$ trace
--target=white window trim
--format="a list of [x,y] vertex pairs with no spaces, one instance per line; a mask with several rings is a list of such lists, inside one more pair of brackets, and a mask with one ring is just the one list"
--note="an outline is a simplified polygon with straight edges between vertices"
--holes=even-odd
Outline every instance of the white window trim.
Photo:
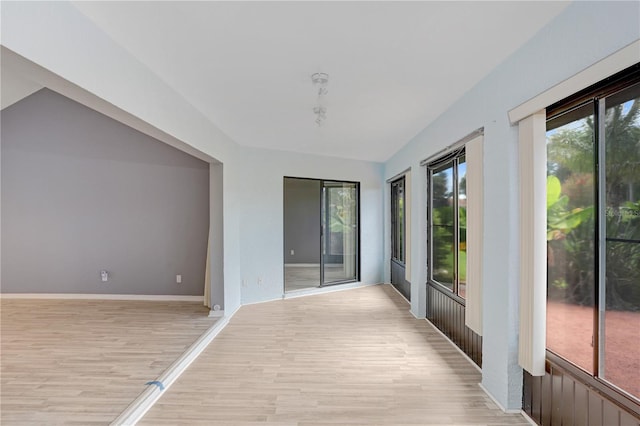
[[590,86],[599,82],[608,77],[633,65],[640,62],[640,39],[617,51],[586,69],[563,81],[540,94],[509,111],[508,114],[511,124],[516,124],[525,118],[530,116],[535,113],[544,109],[550,105],[576,93]]

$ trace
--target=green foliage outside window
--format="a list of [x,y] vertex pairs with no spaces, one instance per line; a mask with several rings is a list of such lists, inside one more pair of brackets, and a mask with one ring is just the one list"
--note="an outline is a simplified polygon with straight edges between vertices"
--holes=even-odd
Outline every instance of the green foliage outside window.
[[[548,134],[547,150],[548,155],[547,208],[548,222],[547,226],[549,289],[549,298],[557,297],[579,305],[594,306],[593,292],[595,255],[598,249],[594,245],[596,228],[594,198],[595,185],[594,120],[592,115]],[[607,309],[640,311],[640,281],[637,276],[640,269],[640,244],[626,241],[640,240],[640,100],[636,99],[607,108],[605,116],[605,163],[606,177],[603,197],[605,204],[606,237],[624,241],[606,240],[606,299]]]

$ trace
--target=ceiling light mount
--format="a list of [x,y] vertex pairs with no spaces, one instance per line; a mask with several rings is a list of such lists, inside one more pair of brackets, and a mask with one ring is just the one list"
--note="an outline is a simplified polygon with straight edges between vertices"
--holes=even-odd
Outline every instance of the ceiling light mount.
[[325,96],[328,92],[328,87],[327,89],[329,79],[329,75],[325,73],[314,73],[311,77],[313,84],[317,91],[318,96]]
[[319,73],[311,74],[311,79],[315,90],[317,94],[317,100],[316,105],[313,109],[313,111],[316,116],[315,123],[320,127],[326,119],[326,113],[327,109],[324,103],[325,97],[328,92],[328,87],[329,75],[325,73]]
[[316,120],[315,121],[318,126],[321,126],[326,118],[326,107],[321,106],[317,106],[313,108],[313,111],[316,116]]

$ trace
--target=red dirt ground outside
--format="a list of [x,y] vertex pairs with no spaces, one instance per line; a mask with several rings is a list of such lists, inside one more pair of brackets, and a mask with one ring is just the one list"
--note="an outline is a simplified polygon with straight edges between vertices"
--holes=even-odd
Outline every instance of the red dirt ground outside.
[[[640,312],[620,311],[607,311],[605,315],[605,369],[603,378],[636,397],[640,399]],[[593,348],[592,344],[593,326],[593,308],[550,301],[547,305],[547,348],[559,355],[571,361],[589,372],[593,372]]]

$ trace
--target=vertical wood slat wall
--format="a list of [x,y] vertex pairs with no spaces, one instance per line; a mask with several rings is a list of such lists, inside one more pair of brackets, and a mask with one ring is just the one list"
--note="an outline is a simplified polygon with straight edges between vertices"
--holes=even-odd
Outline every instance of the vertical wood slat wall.
[[391,283],[407,300],[411,301],[411,286],[410,282],[406,280],[406,271],[405,266],[391,259]]
[[584,426],[640,426],[640,419],[612,402],[595,390],[583,384],[562,368],[547,360],[545,368],[546,372],[545,376],[533,376],[524,370],[523,403],[523,409],[534,421],[543,426],[567,425]]
[[482,367],[482,337],[477,334],[465,325],[465,305],[447,295],[434,284],[427,283],[427,319],[463,351],[472,360],[479,366]]

